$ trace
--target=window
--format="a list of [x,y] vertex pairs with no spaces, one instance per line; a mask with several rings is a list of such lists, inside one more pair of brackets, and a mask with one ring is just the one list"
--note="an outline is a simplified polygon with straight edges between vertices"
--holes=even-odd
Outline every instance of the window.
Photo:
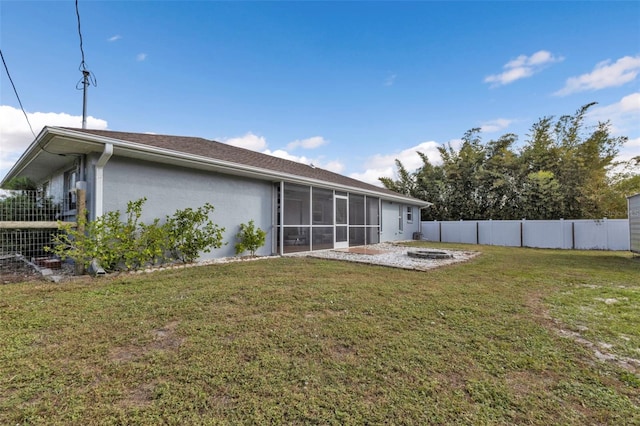
[[64,206],[65,210],[75,210],[77,201],[76,194],[76,190],[77,170],[73,169],[65,172],[64,177],[64,191],[65,195]]
[[413,211],[411,206],[407,206],[407,210],[406,215],[407,221],[408,223],[412,223],[413,221]]
[[399,232],[403,232],[403,210],[404,210],[402,205],[399,205],[398,208],[398,230]]

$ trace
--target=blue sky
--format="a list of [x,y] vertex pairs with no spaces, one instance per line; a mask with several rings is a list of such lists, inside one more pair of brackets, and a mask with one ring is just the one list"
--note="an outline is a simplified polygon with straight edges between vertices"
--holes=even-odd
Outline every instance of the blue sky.
[[[611,119],[615,134],[631,138],[621,152],[623,159],[640,153],[640,2],[329,2],[79,1],[86,68],[94,73],[98,85],[89,89],[88,101],[89,127],[123,131],[200,136],[319,166],[375,184],[379,176],[394,176],[394,158],[400,158],[410,170],[419,166],[418,149],[437,162],[437,146],[456,142],[469,128],[482,127],[485,141],[513,131],[524,143],[529,128],[539,117],[571,114],[587,102],[599,102],[589,116],[589,124]],[[36,135],[43,125],[81,126],[82,92],[76,90],[81,56],[74,1],[0,1],[0,47]],[[4,176],[33,138],[3,69],[0,78],[0,176]]]

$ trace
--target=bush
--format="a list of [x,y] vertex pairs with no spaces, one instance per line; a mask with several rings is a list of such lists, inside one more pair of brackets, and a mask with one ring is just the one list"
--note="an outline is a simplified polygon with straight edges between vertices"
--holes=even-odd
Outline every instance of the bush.
[[236,236],[239,241],[235,246],[235,251],[236,255],[240,254],[246,251],[250,252],[251,256],[255,256],[255,251],[265,244],[266,236],[266,232],[259,228],[255,228],[254,221],[252,220],[247,224],[240,224],[240,231]]
[[212,204],[207,203],[195,210],[190,208],[176,211],[172,217],[167,216],[167,224],[169,231],[169,250],[173,258],[178,259],[184,262],[192,262],[197,258],[200,251],[209,253],[212,248],[219,248],[223,245],[222,240],[222,234],[225,229],[219,227],[211,222],[208,218],[209,213],[213,212],[214,208]]
[[143,198],[136,201],[127,202],[126,220],[122,223],[120,211],[112,211],[91,222],[87,222],[86,218],[79,218],[79,225],[84,225],[85,233],[80,232],[67,224],[62,227],[66,232],[57,236],[53,248],[47,248],[63,259],[70,258],[88,267],[95,258],[106,271],[125,270],[133,270],[152,265],[156,265],[177,260],[184,262],[193,262],[201,251],[208,252],[213,248],[222,247],[222,234],[224,230],[211,222],[208,218],[208,214],[213,211],[213,206],[208,204],[195,210],[190,208],[179,210],[163,224],[156,218],[150,225],[140,222],[142,207],[147,198]]

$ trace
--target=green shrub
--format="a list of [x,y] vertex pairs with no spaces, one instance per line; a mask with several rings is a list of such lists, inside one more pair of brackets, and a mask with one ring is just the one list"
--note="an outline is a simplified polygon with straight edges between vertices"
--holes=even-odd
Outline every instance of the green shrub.
[[256,228],[253,220],[250,220],[248,224],[240,224],[240,232],[235,236],[240,241],[235,246],[235,251],[236,255],[240,254],[246,251],[250,252],[251,256],[255,256],[256,250],[265,244],[266,236],[266,232],[259,228]]
[[214,209],[213,205],[208,203],[197,209],[187,208],[183,210],[177,210],[172,217],[167,216],[167,224],[169,231],[169,251],[172,257],[180,260],[184,262],[193,262],[198,256],[199,252],[210,252],[212,248],[219,248],[223,245],[222,240],[222,233],[226,230],[209,221],[208,216]]
[[85,232],[80,232],[69,225],[61,226],[65,232],[55,237],[54,246],[47,249],[64,259],[69,258],[88,267],[93,259],[97,259],[100,264],[106,271],[125,270],[134,270],[151,265],[156,265],[177,260],[184,262],[192,262],[197,258],[200,251],[208,252],[213,248],[221,247],[224,228],[220,228],[208,219],[208,214],[213,211],[213,206],[208,203],[197,209],[178,210],[162,224],[156,218],[150,225],[140,222],[142,207],[147,198],[143,198],[136,201],[128,201],[125,220],[121,221],[121,211],[108,212],[95,220],[88,222],[85,217],[78,220],[80,230],[84,224]]

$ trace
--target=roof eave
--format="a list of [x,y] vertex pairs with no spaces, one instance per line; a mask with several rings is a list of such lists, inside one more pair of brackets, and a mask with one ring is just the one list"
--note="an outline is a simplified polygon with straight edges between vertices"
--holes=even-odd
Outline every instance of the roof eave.
[[377,191],[333,183],[297,175],[274,171],[267,169],[181,152],[99,135],[57,127],[45,127],[34,141],[12,168],[3,181],[2,185],[26,168],[38,155],[44,147],[56,137],[63,137],[101,144],[112,144],[114,148],[114,154],[132,157],[136,153],[142,153],[173,164],[186,164],[197,165],[201,168],[223,171],[231,174],[257,178],[263,180],[282,181],[334,188],[340,190],[362,193],[366,195],[373,195],[382,199],[426,207],[433,204],[400,194],[396,196]]
[[9,171],[4,177],[0,183],[0,188],[4,187],[7,183],[15,177],[34,160],[42,149],[46,144],[45,139],[48,134],[48,128],[45,126],[35,138],[34,140],[20,157],[14,164]]

